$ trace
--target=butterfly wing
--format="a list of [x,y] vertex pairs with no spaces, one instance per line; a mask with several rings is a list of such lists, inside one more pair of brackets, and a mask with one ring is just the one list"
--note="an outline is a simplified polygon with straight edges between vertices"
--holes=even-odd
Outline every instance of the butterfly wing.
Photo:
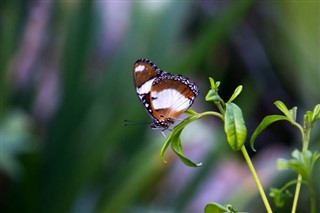
[[134,79],[134,83],[136,90],[136,92],[141,102],[148,113],[152,118],[156,118],[153,115],[150,100],[150,95],[151,87],[155,79],[160,76],[164,72],[160,70],[157,66],[147,59],[139,59],[134,63],[133,70]]
[[155,79],[152,85],[151,90],[150,96],[151,100],[151,107],[155,110],[154,116],[160,121],[167,119],[174,121],[178,117],[192,105],[199,92],[198,88],[194,82],[184,76],[167,73],[166,75],[163,75]]
[[192,105],[199,92],[198,88],[195,83],[188,78],[180,75],[174,75],[161,70],[148,59],[138,59],[133,66],[134,82],[137,94],[141,102],[148,113],[153,119],[151,126],[153,128],[161,128],[166,129],[186,110]]

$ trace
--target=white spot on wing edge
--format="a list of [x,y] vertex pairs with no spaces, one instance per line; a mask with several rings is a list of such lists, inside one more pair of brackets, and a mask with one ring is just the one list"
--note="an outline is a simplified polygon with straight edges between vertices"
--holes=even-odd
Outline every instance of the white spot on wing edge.
[[154,78],[147,81],[139,87],[136,88],[136,91],[139,95],[149,93],[151,89],[152,84],[154,80],[154,79]]
[[135,72],[140,72],[144,70],[145,68],[145,66],[144,65],[140,65],[135,68]]

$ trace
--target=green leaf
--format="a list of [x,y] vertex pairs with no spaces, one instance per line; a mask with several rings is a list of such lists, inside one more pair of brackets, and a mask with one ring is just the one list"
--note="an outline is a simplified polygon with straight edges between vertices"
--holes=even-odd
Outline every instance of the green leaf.
[[273,198],[274,202],[277,207],[283,207],[286,201],[289,197],[292,197],[292,195],[289,190],[285,189],[284,190],[275,188],[271,188],[270,191],[269,195]]
[[205,98],[206,101],[220,102],[221,99],[216,90],[210,89]]
[[225,212],[229,213],[230,211],[224,206],[217,203],[211,202],[212,203],[208,203],[205,208],[204,211],[206,213],[227,213]]
[[289,169],[298,173],[298,174],[302,175],[303,179],[307,181],[310,181],[311,175],[313,171],[316,162],[320,157],[320,153],[316,152],[312,154],[312,152],[308,150],[302,152],[296,149],[291,154],[293,158],[289,160],[282,159],[278,159],[277,164],[278,169],[281,170]]
[[314,107],[313,114],[311,124],[313,124],[316,120],[320,119],[320,104],[318,104]]
[[293,107],[293,108],[289,110],[290,116],[294,122],[295,120],[296,122],[297,108],[297,107]]
[[314,152],[316,153],[313,153],[311,160],[311,167],[310,165],[311,169],[311,173],[312,173],[315,165],[318,159],[319,161],[320,157],[320,153],[318,152]]
[[277,160],[277,166],[278,170],[283,170],[288,169],[288,161],[286,159],[280,158],[278,159]]
[[213,202],[209,203],[208,203],[205,208],[204,212],[207,213],[240,213],[231,206],[233,205],[228,204],[224,206],[220,204]]
[[217,90],[215,82],[213,78],[211,77],[209,77],[210,85],[211,85],[211,89],[216,90]]
[[218,80],[216,83],[212,77],[209,77],[209,78],[211,89],[216,91],[217,92],[218,92],[218,88],[220,84],[220,83]]
[[166,162],[164,158],[164,154],[169,145],[171,144],[171,147],[173,150],[184,164],[188,166],[194,167],[198,167],[202,165],[202,163],[195,163],[190,160],[186,157],[184,156],[181,143],[180,137],[182,132],[186,125],[187,125],[191,122],[199,118],[199,113],[198,115],[195,111],[191,111],[194,113],[196,113],[196,114],[187,118],[181,122],[181,123],[174,127],[174,128],[162,147],[160,153],[160,157],[162,158],[163,162]]
[[260,133],[266,128],[273,123],[277,121],[283,120],[287,120],[290,121],[286,116],[280,115],[270,115],[265,117],[255,130],[251,137],[250,142],[251,149],[255,151],[254,146],[254,144],[255,140]]
[[227,103],[231,103],[241,92],[243,87],[242,85],[239,85],[235,90],[233,94],[230,98]]
[[285,114],[288,118],[292,119],[290,111],[288,109],[285,104],[281,101],[277,101],[273,104],[275,104],[277,108]]
[[235,104],[233,103],[227,103],[226,106],[224,129],[227,136],[227,140],[232,149],[232,150],[237,151],[241,149],[241,148],[244,144],[246,139],[247,131],[243,117],[241,109]]
[[171,134],[170,135],[166,140],[163,145],[160,151],[160,156],[163,162],[165,163],[167,162],[164,158],[164,154],[166,150],[170,144],[172,140],[172,137],[175,135]]
[[195,163],[186,157],[184,155],[182,149],[181,141],[180,138],[176,138],[178,139],[172,141],[171,146],[173,150],[184,164],[191,167],[198,167],[202,165],[202,163]]
[[183,129],[188,123],[184,121],[181,122],[181,123],[174,127],[174,128],[169,136],[164,143],[160,151],[160,156],[165,164],[166,162],[166,160],[164,158],[164,154],[169,145],[174,141],[179,140],[181,133]]
[[313,112],[309,111],[307,111],[304,116],[304,127],[306,127],[307,125],[310,126],[308,125],[312,126],[313,118]]
[[291,109],[289,111],[285,104],[281,101],[277,101],[273,104],[275,104],[277,108],[283,112],[285,116],[289,119],[290,122],[294,122],[296,121],[297,107],[294,107]]
[[289,170],[287,169],[294,171],[299,174],[302,175],[303,179],[304,179],[308,180],[309,176],[308,170],[307,169],[304,164],[303,164],[297,160],[293,159],[292,160],[278,159],[277,162],[277,168],[280,170]]
[[25,154],[30,154],[36,151],[38,147],[36,145],[35,140],[33,136],[30,131],[31,128],[34,128],[32,122],[30,118],[27,114],[19,110],[10,110],[12,111],[7,111],[1,115],[0,130],[0,137],[1,135],[0,144],[0,154],[1,158],[0,163],[0,172],[5,174],[9,177],[17,181],[23,176],[23,165],[18,157],[19,156]]
[[218,88],[220,84],[220,82],[215,82],[213,78],[209,77],[209,81],[210,81],[211,88],[207,94],[205,98],[206,101],[220,102],[221,100],[220,96],[218,94]]
[[218,89],[220,85],[220,81],[217,81],[216,84],[216,89],[218,92]]

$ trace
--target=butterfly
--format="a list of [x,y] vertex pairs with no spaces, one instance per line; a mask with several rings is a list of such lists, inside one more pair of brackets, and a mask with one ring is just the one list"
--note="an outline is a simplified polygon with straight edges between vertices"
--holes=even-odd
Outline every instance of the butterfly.
[[160,69],[150,60],[141,58],[136,61],[133,66],[134,83],[137,95],[147,112],[153,120],[150,126],[153,129],[161,129],[165,130],[176,121],[176,119],[190,107],[199,93],[199,90],[197,85],[187,77],[166,72]]

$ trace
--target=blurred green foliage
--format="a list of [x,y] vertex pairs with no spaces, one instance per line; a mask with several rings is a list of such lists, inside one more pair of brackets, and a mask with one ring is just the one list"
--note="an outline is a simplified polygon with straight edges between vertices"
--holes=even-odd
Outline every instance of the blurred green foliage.
[[[1,125],[1,178],[0,209],[6,212],[192,212],[204,209],[206,203],[220,200],[212,200],[213,193],[222,194],[218,188],[204,198],[205,184],[212,176],[222,159],[230,159],[238,163],[242,158],[232,157],[233,153],[218,140],[226,140],[218,133],[223,130],[211,120],[199,124],[197,134],[192,134],[198,142],[196,147],[189,141],[189,154],[199,150],[199,141],[210,147],[197,158],[205,164],[200,168],[189,170],[179,163],[175,156],[169,156],[167,165],[162,163],[159,154],[164,139],[161,134],[143,126],[123,127],[123,119],[129,119],[141,121],[149,119],[136,96],[132,80],[132,65],[137,58],[144,57],[151,59],[164,70],[189,76],[200,84],[201,94],[194,106],[199,110],[213,107],[205,104],[204,96],[210,88],[207,80],[210,75],[222,82],[221,89],[226,97],[230,96],[237,85],[244,84],[244,90],[238,102],[244,111],[244,118],[253,117],[246,122],[251,131],[261,118],[273,110],[273,102],[279,98],[289,105],[296,105],[301,109],[311,109],[320,99],[319,87],[320,81],[320,43],[319,2],[279,1],[166,1],[162,2],[144,1],[29,1],[7,0],[1,1],[0,38],[0,72],[1,94],[0,107]],[[255,200],[256,191],[243,195],[238,187],[221,198],[226,203],[239,200],[233,205],[238,209],[254,212],[262,208],[262,203]],[[260,146],[256,145],[258,151],[279,141],[286,147],[286,153],[299,143],[299,138],[294,138],[287,126],[282,126],[284,130],[267,136]],[[319,150],[320,138],[319,128],[315,127],[311,148]],[[301,196],[301,212],[309,208],[303,200],[305,196]],[[287,177],[277,177],[278,184]],[[179,188],[174,188],[182,181],[186,183]],[[316,168],[315,174],[319,177],[320,171]],[[173,176],[175,171],[179,171],[179,176]],[[316,187],[319,198],[319,182]]]

